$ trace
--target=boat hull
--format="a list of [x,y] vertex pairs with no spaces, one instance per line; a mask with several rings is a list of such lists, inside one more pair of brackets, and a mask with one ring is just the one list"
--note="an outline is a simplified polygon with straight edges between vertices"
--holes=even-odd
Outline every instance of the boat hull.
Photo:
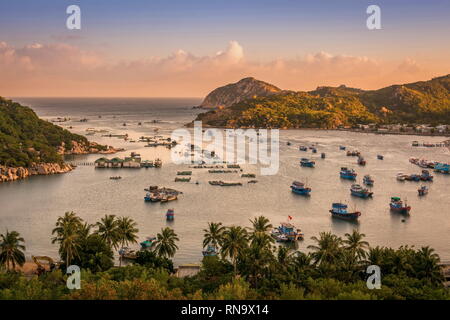
[[351,195],[362,198],[367,198],[372,197],[373,193],[371,192],[366,192],[368,193],[363,192],[359,192],[351,191]]
[[390,206],[391,211],[404,214],[409,214],[411,209],[411,207],[410,206],[404,207],[395,207],[391,205]]
[[354,221],[358,219],[360,215],[360,212],[348,213],[343,213],[337,212],[333,210],[329,210],[330,214],[331,212],[332,217],[341,219],[345,220],[349,220]]
[[295,188],[291,187],[292,192],[296,194],[301,195],[309,196],[311,192],[311,189],[309,188],[302,188],[304,189]]

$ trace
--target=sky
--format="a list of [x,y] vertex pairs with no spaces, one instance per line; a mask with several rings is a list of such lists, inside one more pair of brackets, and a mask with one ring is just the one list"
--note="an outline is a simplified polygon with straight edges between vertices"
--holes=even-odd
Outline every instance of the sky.
[[[250,76],[272,83],[283,89],[298,90],[311,90],[324,85],[337,86],[342,84],[363,89],[375,89],[389,85],[424,80],[450,73],[450,0],[371,0],[318,0],[314,1],[286,0],[81,0],[0,0],[0,96],[13,97],[37,96],[100,97],[201,97],[217,87]],[[69,5],[78,5],[81,10],[81,30],[69,30],[66,26],[67,15],[66,10]],[[381,30],[369,30],[365,24],[369,15],[365,12],[369,5],[378,5],[381,10]]]

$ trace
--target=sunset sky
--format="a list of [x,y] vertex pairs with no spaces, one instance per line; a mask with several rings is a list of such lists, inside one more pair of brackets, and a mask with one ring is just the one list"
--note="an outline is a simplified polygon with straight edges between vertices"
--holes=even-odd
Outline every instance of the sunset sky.
[[[250,76],[272,83],[284,89],[299,90],[311,90],[321,85],[346,85],[366,89],[374,89],[393,84],[423,80],[450,73],[450,0],[421,1],[417,0],[340,0],[305,1],[295,0],[126,0],[76,0],[4,1],[0,3],[0,96],[13,97],[27,96],[114,97],[201,97],[218,86]],[[382,30],[368,30],[366,26],[366,9],[371,3],[381,6]],[[81,30],[67,30],[66,25],[66,7],[75,3],[81,7]]]

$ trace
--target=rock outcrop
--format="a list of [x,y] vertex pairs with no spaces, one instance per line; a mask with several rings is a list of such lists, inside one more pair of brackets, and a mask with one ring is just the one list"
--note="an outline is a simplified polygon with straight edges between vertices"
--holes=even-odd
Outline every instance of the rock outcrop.
[[214,90],[206,96],[200,107],[205,108],[225,108],[243,100],[259,97],[267,96],[281,92],[281,89],[275,86],[265,82],[257,80],[251,77],[249,77],[241,80],[236,83],[229,84],[218,88]]
[[32,164],[29,168],[19,167],[12,167],[0,166],[0,182],[5,182],[18,180],[27,178],[34,175],[41,175],[60,174],[68,172],[74,169],[70,164],[46,163],[42,163],[40,164]]

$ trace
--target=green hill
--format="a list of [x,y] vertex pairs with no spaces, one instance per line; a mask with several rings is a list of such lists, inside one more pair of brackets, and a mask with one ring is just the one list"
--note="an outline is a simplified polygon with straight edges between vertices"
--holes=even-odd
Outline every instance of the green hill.
[[450,124],[450,75],[437,78],[431,80],[402,85],[395,85],[377,90],[368,91],[341,86],[337,87],[318,87],[315,91],[305,92],[283,91],[269,96],[243,100],[227,108],[207,112],[199,115],[196,120],[200,120],[211,126],[248,127],[306,128],[335,128],[341,126],[353,126],[357,124],[372,123],[413,123]]
[[62,163],[62,156],[58,153],[58,149],[71,150],[74,141],[85,146],[89,145],[88,141],[85,137],[71,133],[67,130],[43,120],[39,119],[32,109],[11,101],[0,97],[0,165],[4,165],[14,167],[28,167],[32,163]]

